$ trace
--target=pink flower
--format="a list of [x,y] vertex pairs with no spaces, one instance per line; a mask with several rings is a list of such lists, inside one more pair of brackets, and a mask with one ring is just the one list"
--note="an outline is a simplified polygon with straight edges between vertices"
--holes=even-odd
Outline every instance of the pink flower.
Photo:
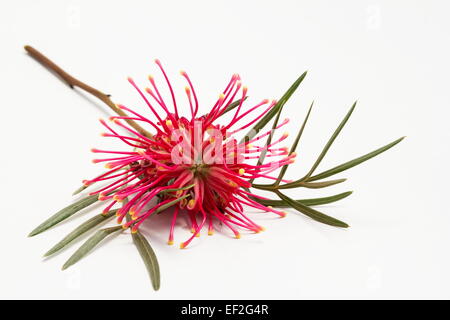
[[[149,77],[151,87],[145,88],[145,94],[130,77],[130,82],[145,102],[156,119],[149,119],[129,108],[119,105],[120,109],[128,112],[128,117],[115,116],[110,119],[120,130],[128,132],[124,135],[101,119],[102,125],[109,131],[102,136],[119,139],[124,145],[124,151],[115,151],[92,149],[94,153],[108,154],[107,158],[92,160],[96,163],[105,161],[108,171],[92,179],[83,181],[85,186],[91,185],[97,182],[106,182],[106,185],[89,194],[99,194],[99,200],[109,202],[103,213],[107,212],[118,202],[127,201],[117,212],[119,223],[135,232],[147,218],[154,214],[167,211],[173,206],[173,218],[171,222],[168,243],[173,245],[173,236],[176,219],[182,215],[188,216],[191,226],[192,236],[180,245],[181,249],[185,247],[199,234],[203,227],[207,225],[209,235],[213,233],[216,220],[232,230],[236,238],[240,237],[238,227],[257,232],[264,229],[247,217],[243,210],[246,206],[273,213],[283,217],[286,213],[262,205],[253,199],[267,199],[249,192],[253,179],[262,177],[277,180],[269,174],[280,167],[294,161],[295,153],[288,155],[287,148],[278,146],[288,135],[284,134],[269,145],[258,146],[262,138],[272,134],[271,130],[240,142],[234,136],[254,124],[275,106],[276,101],[263,100],[250,108],[244,108],[243,104],[247,93],[247,88],[242,86],[239,75],[234,75],[207,115],[198,116],[199,103],[195,90],[189,77],[185,72],[181,72],[188,85],[185,89],[189,108],[183,108],[177,103],[172,86],[160,62],[156,60],[171,94],[170,104],[163,99],[153,78]],[[146,136],[136,131],[122,120],[132,120],[140,122],[155,133]],[[220,123],[223,114],[228,111],[233,112],[231,119],[225,123]],[[271,161],[260,163],[260,155],[264,152]],[[288,123],[287,118],[275,128],[278,129]],[[191,110],[188,117],[181,114],[185,109]],[[132,220],[123,221],[128,212]],[[157,204],[150,206],[157,200]]]

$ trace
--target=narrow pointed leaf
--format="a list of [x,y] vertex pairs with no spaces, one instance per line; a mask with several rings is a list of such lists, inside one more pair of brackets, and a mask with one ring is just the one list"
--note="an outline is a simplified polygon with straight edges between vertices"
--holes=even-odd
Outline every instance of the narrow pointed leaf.
[[77,262],[90,252],[95,246],[109,235],[115,232],[123,230],[122,226],[120,224],[119,226],[107,228],[99,230],[84,243],[67,261],[63,266],[62,271],[66,269]]
[[276,190],[276,194],[283,200],[293,208],[300,212],[317,221],[329,225],[339,227],[347,228],[348,224],[339,220],[324,214],[301,203],[296,201]]
[[[349,192],[346,192],[331,196],[327,197],[308,199],[301,199],[295,200],[293,201],[299,202],[304,205],[307,206],[323,205],[324,204],[332,203],[345,198],[352,194],[352,191],[347,191]],[[255,198],[254,200],[261,204],[265,206],[280,207],[290,207],[290,206],[286,201],[282,200],[269,200],[257,199]]]
[[[239,105],[241,101],[241,99],[239,99],[237,100],[232,103],[226,108],[222,114],[222,115],[234,109],[239,106]],[[246,95],[244,98],[244,102],[247,98],[247,97]]]
[[[269,146],[271,143],[273,135],[275,131],[275,129],[278,125],[279,119],[281,114],[282,108],[280,108],[277,113],[274,121],[272,127],[272,129],[266,140],[265,147]],[[256,166],[260,166],[263,163],[267,153],[267,149],[263,149],[261,152],[257,162]],[[249,183],[252,184],[254,180],[254,178],[253,178],[249,180]]]
[[306,76],[307,72],[305,71],[291,86],[281,98],[277,103],[263,118],[258,121],[246,135],[246,139],[251,139],[263,128],[267,125],[267,124],[277,113],[284,105],[296,90]]
[[316,161],[313,165],[309,172],[307,173],[305,177],[304,177],[299,181],[304,181],[311,176],[322,160],[325,156],[332,144],[335,140],[347,122],[355,108],[356,104],[356,101],[352,106],[331,137],[327,143]]
[[303,182],[291,183],[278,186],[278,189],[287,189],[292,188],[303,187],[312,189],[316,189],[323,188],[338,184],[343,182],[347,180],[348,179],[337,179],[335,180],[324,181],[318,182]]
[[380,148],[362,156],[342,164],[307,179],[307,181],[313,181],[323,179],[341,172],[351,168],[364,162],[386,151],[394,146],[404,139],[406,137],[402,137]]
[[48,219],[42,223],[32,231],[29,235],[29,237],[36,235],[45,231],[55,225],[68,218],[74,214],[82,209],[87,207],[92,204],[98,201],[98,195],[93,195],[84,198],[74,203],[59,211]]
[[[155,291],[160,288],[160,273],[159,264],[155,254],[149,243],[139,230],[135,233],[131,233],[133,242],[137,248],[140,255],[143,260],[151,280],[152,285]],[[131,221],[131,218],[129,214],[127,214],[126,217],[127,222]]]
[[158,214],[163,211],[179,202],[184,199],[190,196],[190,194],[187,194],[183,196],[178,198],[175,198],[175,200],[169,202],[161,206],[153,212],[155,213],[153,214]]
[[[301,127],[291,147],[289,154],[290,155],[295,151],[297,147],[305,127],[310,115],[314,102],[312,102],[310,107],[305,118]],[[284,176],[288,167],[288,165],[284,165],[281,170],[277,179],[274,185],[278,185]]]
[[48,251],[44,256],[45,257],[49,256],[59,251],[86,232],[97,226],[103,222],[107,221],[114,216],[117,210],[112,210],[105,214],[101,214],[97,215],[86,221],[78,227],[71,232],[59,242]]
[[152,248],[147,240],[140,231],[136,231],[138,232],[132,234],[133,241],[137,248],[139,253],[143,260],[149,274],[152,284],[153,288],[156,292],[160,287],[160,271],[158,261],[156,256]]
[[72,195],[76,195],[78,194],[87,188],[89,186],[83,185],[80,187],[72,193]]

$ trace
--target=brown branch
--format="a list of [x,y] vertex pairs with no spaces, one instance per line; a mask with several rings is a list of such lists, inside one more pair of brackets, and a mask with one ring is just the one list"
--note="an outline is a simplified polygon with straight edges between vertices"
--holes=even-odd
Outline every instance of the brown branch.
[[[125,117],[129,116],[121,109],[111,100],[109,96],[94,88],[80,81],[72,76],[66,72],[45,56],[37,50],[30,46],[26,45],[24,47],[28,54],[35,59],[44,66],[55,73],[72,88],[77,87],[87,92],[96,97],[110,107],[113,111],[119,115]],[[138,132],[143,135],[151,138],[152,134],[148,132],[140,126],[134,121],[130,119],[125,119],[126,122]]]

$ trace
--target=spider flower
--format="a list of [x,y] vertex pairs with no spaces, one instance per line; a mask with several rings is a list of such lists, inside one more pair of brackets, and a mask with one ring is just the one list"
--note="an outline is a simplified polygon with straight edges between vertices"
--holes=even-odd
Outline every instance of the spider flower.
[[[283,190],[300,188],[321,189],[341,183],[347,179],[326,179],[364,162],[388,150],[403,140],[403,137],[368,153],[319,173],[314,173],[355,109],[356,101],[337,127],[311,167],[305,175],[293,181],[283,179],[289,164],[295,160],[295,152],[312,109],[311,105],[289,150],[282,145],[288,134],[278,134],[278,129],[286,125],[288,120],[278,121],[284,105],[306,76],[306,72],[301,75],[278,101],[263,100],[257,104],[244,107],[248,88],[242,85],[239,75],[234,74],[219,97],[206,114],[199,115],[199,102],[191,80],[185,72],[180,72],[188,84],[185,88],[186,98],[182,104],[176,101],[173,88],[159,60],[155,60],[165,80],[170,96],[164,100],[152,76],[148,77],[149,85],[143,90],[129,77],[129,81],[144,101],[153,117],[149,118],[134,110],[114,103],[109,96],[71,76],[33,47],[24,46],[28,53],[59,76],[72,88],[77,87],[100,99],[118,115],[110,118],[112,123],[100,120],[106,131],[103,136],[118,139],[123,145],[121,151],[91,149],[94,153],[105,154],[92,162],[105,164],[107,171],[94,178],[83,181],[83,186],[74,193],[95,185],[89,195],[60,210],[30,232],[31,237],[49,229],[84,208],[100,200],[106,203],[102,213],[89,219],[71,232],[47,252],[46,257],[59,251],[81,235],[116,215],[119,225],[98,230],[69,258],[62,268],[66,269],[81,259],[108,235],[130,227],[133,241],[145,263],[155,290],[159,290],[160,282],[159,264],[152,248],[139,229],[147,218],[160,213],[171,214],[168,243],[173,244],[175,222],[181,217],[189,222],[192,235],[179,245],[184,249],[206,227],[212,235],[218,224],[228,229],[239,239],[241,229],[259,233],[263,228],[251,220],[243,210],[248,207],[284,217],[286,212],[271,208],[291,208],[319,222],[332,226],[345,228],[349,225],[311,207],[338,201],[350,195],[351,191],[325,197],[295,200],[285,194]],[[250,192],[255,189],[269,191],[280,199],[269,199]],[[272,180],[269,184],[254,184],[256,178]],[[260,131],[274,118],[271,131]],[[246,129],[250,131],[240,140],[235,139]],[[272,173],[281,168],[276,178]]]
[[[107,131],[101,135],[118,139],[123,145],[123,151],[92,149],[92,152],[105,154],[105,158],[93,159],[93,163],[104,163],[108,171],[92,179],[82,181],[86,187],[101,181],[107,185],[89,193],[108,203],[103,212],[107,214],[116,203],[128,200],[117,212],[117,222],[135,233],[146,219],[158,213],[169,212],[173,215],[170,226],[168,243],[173,244],[175,222],[181,216],[186,216],[193,234],[179,246],[184,249],[207,226],[209,235],[213,234],[216,222],[229,228],[236,238],[240,238],[239,228],[255,232],[264,230],[244,213],[244,207],[251,207],[283,217],[286,213],[257,202],[255,198],[266,199],[249,191],[254,178],[278,179],[269,174],[277,169],[294,161],[296,154],[279,145],[289,136],[286,132],[269,144],[259,146],[261,139],[275,133],[272,129],[239,142],[235,136],[258,121],[276,105],[276,101],[264,100],[248,108],[244,107],[247,89],[242,83],[239,75],[234,74],[226,87],[207,114],[198,115],[199,103],[193,84],[185,71],[180,72],[187,82],[185,92],[187,97],[183,106],[177,101],[171,84],[159,60],[155,60],[171,94],[170,102],[162,97],[153,77],[148,76],[149,86],[143,90],[129,77],[128,80],[142,98],[153,116],[152,120],[123,105],[117,106],[129,115],[110,117],[112,124],[99,120]],[[137,131],[127,124],[127,120],[137,121],[145,128],[150,128],[153,133],[145,135]],[[232,108],[232,114],[226,122],[223,115]],[[274,128],[278,129],[288,123],[287,118]],[[182,110],[190,110],[189,115],[182,115]],[[123,220],[128,213],[132,219]],[[271,160],[260,163],[262,158]]]

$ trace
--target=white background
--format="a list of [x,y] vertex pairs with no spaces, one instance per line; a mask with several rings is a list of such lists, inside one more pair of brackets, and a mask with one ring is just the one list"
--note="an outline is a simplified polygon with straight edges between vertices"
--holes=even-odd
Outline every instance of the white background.
[[[449,221],[448,198],[449,130],[449,7],[446,1],[163,1],[30,1],[1,2],[0,9],[1,167],[0,298],[116,298],[121,299],[224,298],[259,298],[282,299],[325,298],[450,298]],[[349,190],[355,190],[349,198],[319,209],[352,225],[344,230],[319,224],[293,211],[283,220],[267,214],[251,215],[268,230],[260,234],[245,234],[239,241],[220,231],[210,238],[205,233],[186,250],[167,246],[167,218],[161,216],[145,225],[145,231],[158,255],[162,274],[161,290],[155,293],[150,286],[144,266],[127,232],[110,240],[76,265],[63,272],[59,268],[81,242],[50,259],[42,260],[42,254],[74,227],[100,210],[85,210],[54,229],[31,239],[26,235],[48,216],[72,201],[71,192],[85,179],[101,172],[102,167],[92,164],[89,149],[111,143],[98,135],[103,131],[97,119],[111,114],[107,107],[81,92],[71,90],[27,55],[22,48],[26,44],[33,45],[77,77],[112,95],[113,101],[144,110],[144,106],[125,78],[131,74],[142,86],[149,72],[161,80],[152,59],[161,59],[181,96],[184,84],[178,72],[181,68],[188,71],[198,91],[202,110],[206,112],[232,73],[239,72],[249,88],[249,106],[263,98],[279,98],[302,71],[309,70],[307,78],[287,105],[285,115],[292,119],[287,130],[295,132],[311,101],[315,99],[315,108],[301,143],[298,162],[288,171],[288,177],[297,178],[307,170],[355,99],[359,100],[357,109],[320,167],[320,171],[365,153],[405,135],[407,139],[388,152],[340,175],[349,179],[346,183],[323,190],[297,190],[288,194],[300,198],[330,195]],[[190,236],[181,219],[176,229],[176,245]]]

